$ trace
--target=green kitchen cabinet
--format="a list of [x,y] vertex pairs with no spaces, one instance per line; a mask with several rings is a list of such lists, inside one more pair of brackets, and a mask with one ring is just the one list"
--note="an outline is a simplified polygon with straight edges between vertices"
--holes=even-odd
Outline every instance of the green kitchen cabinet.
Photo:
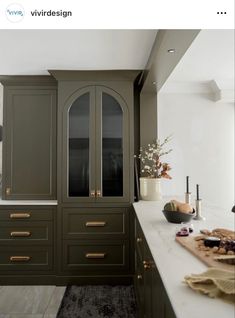
[[0,81],[4,87],[3,124],[3,159],[2,198],[10,200],[16,200],[56,199],[56,96],[57,92],[56,87],[56,82],[48,76],[8,76],[6,77],[0,77]]
[[138,75],[138,71],[70,71],[51,71],[52,75],[58,80],[58,154],[61,154],[58,158],[58,177],[61,182],[60,192],[62,203],[85,203],[106,204],[132,203],[134,198],[133,187],[134,177],[133,173],[134,143],[133,139],[134,125],[134,79]]
[[128,208],[117,208],[113,207],[93,208],[85,207],[79,208],[71,207],[69,208],[67,207],[63,209],[63,235],[64,239],[98,239],[127,239],[129,236],[129,224],[130,220]]
[[[55,256],[56,214],[55,216],[56,208],[52,206],[14,205],[0,205],[0,280],[9,283],[10,281],[14,282],[14,277],[21,277],[21,284],[24,283],[26,275],[33,280],[29,280],[27,281],[33,284],[41,283],[39,279],[31,276],[40,275],[50,275],[55,277]],[[12,278],[11,280],[7,281],[7,278]]]
[[134,280],[138,306],[139,318],[174,318],[176,317],[170,302],[159,273],[149,248],[143,232],[139,223],[137,219],[135,221],[135,278]]
[[61,260],[60,275],[72,277],[80,276],[95,277],[99,276],[112,278],[126,276],[127,279],[131,277],[133,270],[133,265],[131,244],[130,215],[131,205],[134,200],[134,81],[140,71],[60,71],[54,70],[49,72],[58,80],[58,167],[57,171],[58,185],[58,198],[59,204],[58,219],[58,252]]
[[3,156],[2,198],[6,200],[48,200],[57,199],[57,208],[18,205],[0,206],[0,281],[12,285],[14,277],[19,284],[42,282],[56,284],[65,284],[78,283],[82,280],[86,283],[98,282],[103,283],[131,283],[134,270],[133,226],[132,205],[134,198],[134,123],[136,103],[134,103],[134,82],[140,71],[50,71],[51,76],[2,76],[0,80],[4,87]]

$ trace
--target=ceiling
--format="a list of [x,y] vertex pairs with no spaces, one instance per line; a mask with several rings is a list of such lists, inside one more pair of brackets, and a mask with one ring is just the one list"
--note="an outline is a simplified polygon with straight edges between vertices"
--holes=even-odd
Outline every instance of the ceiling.
[[201,31],[173,71],[162,89],[163,92],[168,91],[174,87],[183,87],[184,82],[188,84],[204,83],[208,83],[212,81],[215,81],[225,88],[230,89],[234,88],[234,60],[235,56],[234,47],[234,30],[202,30]]
[[157,30],[0,30],[0,41],[1,45],[0,56],[0,75],[41,75],[48,74],[47,69],[68,70],[85,70],[140,69],[144,69],[148,60],[157,32]]

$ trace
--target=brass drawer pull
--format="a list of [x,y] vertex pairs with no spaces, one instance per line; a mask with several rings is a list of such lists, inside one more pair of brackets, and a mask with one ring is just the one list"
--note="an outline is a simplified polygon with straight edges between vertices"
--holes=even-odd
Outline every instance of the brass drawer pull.
[[30,260],[32,258],[29,256],[11,256],[10,259],[11,262],[26,262]]
[[151,266],[150,262],[144,261],[143,260],[143,265],[145,270],[152,268],[151,267]]
[[27,231],[13,231],[15,232],[11,232],[10,235],[12,237],[29,237],[31,234],[31,232]]
[[30,218],[31,216],[31,214],[29,213],[11,213],[10,216],[11,219],[21,219]]
[[96,195],[97,197],[101,197],[102,196],[101,191],[102,190],[97,190]]
[[90,222],[86,222],[86,227],[103,227],[107,224],[106,223],[105,221],[88,221]]
[[91,190],[90,192],[90,196],[93,197],[95,197],[95,190]]
[[101,259],[105,258],[106,254],[104,253],[86,253],[86,258],[91,259]]
[[142,238],[140,237],[139,237],[136,239],[137,243],[141,243],[142,242]]
[[138,274],[137,277],[138,280],[142,280],[142,275],[140,274]]

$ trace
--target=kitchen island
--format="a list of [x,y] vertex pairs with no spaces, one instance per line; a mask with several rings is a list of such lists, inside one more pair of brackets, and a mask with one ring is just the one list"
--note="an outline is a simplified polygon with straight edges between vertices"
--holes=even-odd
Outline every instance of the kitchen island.
[[[184,276],[191,274],[198,274],[207,270],[207,266],[175,241],[175,233],[179,225],[167,222],[162,212],[163,205],[170,199],[159,201],[140,201],[133,204],[137,218],[141,227],[156,266],[175,315],[178,318],[199,318],[203,317],[210,318],[234,318],[235,312],[235,307],[231,304],[225,302],[219,299],[212,299],[205,295],[199,294],[192,290],[187,285],[183,283]],[[200,229],[204,229],[225,228],[234,230],[234,213],[209,206],[207,207],[203,206],[202,212],[206,219],[205,221],[200,221],[192,220],[194,228],[194,233],[197,234]]]

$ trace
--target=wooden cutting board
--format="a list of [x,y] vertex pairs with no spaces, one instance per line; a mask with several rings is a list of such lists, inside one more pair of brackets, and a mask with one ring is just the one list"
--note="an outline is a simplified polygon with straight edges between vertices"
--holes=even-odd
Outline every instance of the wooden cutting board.
[[197,246],[197,242],[194,240],[194,236],[190,236],[186,237],[176,237],[176,241],[189,251],[203,262],[208,266],[210,267],[214,267],[232,271],[235,269],[234,265],[232,265],[224,263],[214,260],[214,257],[219,256],[219,254],[216,254],[212,253],[212,251],[209,252],[210,255],[208,256],[204,255],[206,254],[206,251],[202,251],[198,250]]

